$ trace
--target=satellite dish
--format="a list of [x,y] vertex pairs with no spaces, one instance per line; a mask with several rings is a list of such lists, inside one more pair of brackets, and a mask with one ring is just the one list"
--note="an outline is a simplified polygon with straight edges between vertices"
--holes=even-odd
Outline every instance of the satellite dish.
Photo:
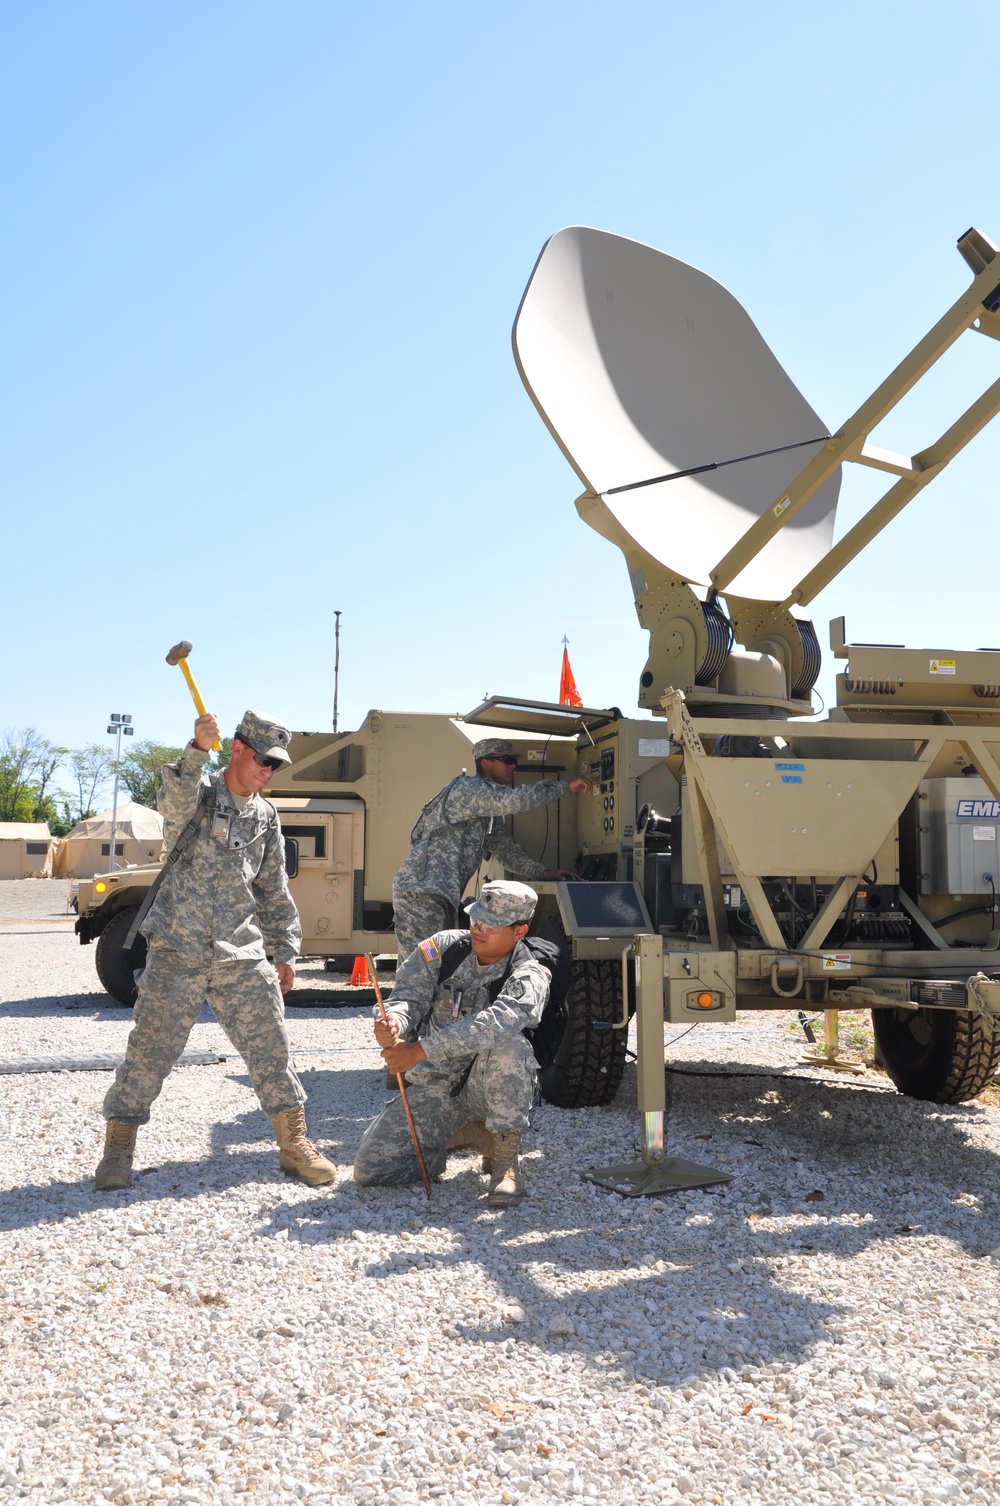
[[[513,329],[514,358],[530,396],[574,469],[641,549],[690,582],[708,586],[712,569],[821,447],[827,428],[787,375],[740,304],[723,286],[698,269],[638,242],[590,228],[572,226],[555,234],[544,246],[524,294]],[[778,601],[830,549],[840,480],[839,469],[729,586],[734,594]],[[611,489],[658,476],[790,445],[799,447],[611,496]]]

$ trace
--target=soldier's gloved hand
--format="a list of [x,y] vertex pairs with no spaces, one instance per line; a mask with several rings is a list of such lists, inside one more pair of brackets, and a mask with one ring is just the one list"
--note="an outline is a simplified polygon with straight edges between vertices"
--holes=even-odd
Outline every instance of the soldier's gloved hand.
[[545,869],[541,877],[546,880],[579,881],[580,875],[571,869],[558,868],[560,869]]
[[291,989],[293,985],[295,977],[295,969],[293,964],[275,964],[275,968],[278,978],[280,990],[283,995],[288,993]]
[[194,742],[199,749],[207,752],[211,751],[213,743],[221,740],[221,733],[217,719],[214,714],[207,713],[197,718],[194,725]]
[[593,782],[586,777],[580,776],[570,781],[570,788],[573,793],[589,794],[593,792]]
[[404,1073],[419,1062],[426,1060],[426,1054],[421,1042],[405,1042],[385,1048],[381,1053],[388,1069],[395,1073]]
[[375,1022],[374,1027],[375,1038],[379,1046],[384,1048],[394,1046],[399,1038],[399,1022],[390,1015],[388,1023],[380,1019]]

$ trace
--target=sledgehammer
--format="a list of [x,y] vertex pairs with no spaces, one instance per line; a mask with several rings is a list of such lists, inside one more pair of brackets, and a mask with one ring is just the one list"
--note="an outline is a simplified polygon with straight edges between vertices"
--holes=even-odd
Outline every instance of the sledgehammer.
[[[189,640],[182,640],[171,648],[166,656],[166,662],[170,665],[175,665],[180,668],[186,680],[199,715],[204,716],[206,712],[206,707],[189,667],[188,658],[193,646]],[[213,751],[219,751],[222,743],[217,739],[212,744]]]

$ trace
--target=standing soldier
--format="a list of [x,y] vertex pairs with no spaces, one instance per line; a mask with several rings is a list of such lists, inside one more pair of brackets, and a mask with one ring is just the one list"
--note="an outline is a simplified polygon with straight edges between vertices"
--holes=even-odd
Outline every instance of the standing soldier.
[[510,741],[491,737],[474,744],[475,775],[460,774],[424,807],[411,833],[411,850],[394,879],[393,896],[397,950],[401,962],[422,939],[455,925],[466,884],[487,855],[498,858],[509,871],[530,879],[576,879],[572,869],[547,869],[517,846],[504,825],[505,817],[530,810],[574,793],[591,793],[592,785],[588,779],[544,780],[515,789],[513,785],[518,759]]
[[291,1064],[282,995],[292,987],[301,934],[298,915],[286,882],[283,841],[276,811],[260,794],[278,767],[291,761],[286,749],[292,733],[272,719],[247,710],[235,733],[229,766],[210,776],[206,770],[210,749],[220,735],[217,718],[207,713],[195,721],[194,737],[176,763],[164,767],[158,798],[168,855],[156,896],[141,928],[148,941],[147,964],[141,978],[125,1059],[102,1106],[107,1123],[105,1154],[96,1171],[96,1191],[128,1187],[138,1126],[148,1123],[151,1104],[181,1052],[206,1000],[247,1066],[259,1100],[273,1123],[283,1170],[313,1186],[335,1180],[335,1169],[307,1139],[303,1104],[306,1096]]

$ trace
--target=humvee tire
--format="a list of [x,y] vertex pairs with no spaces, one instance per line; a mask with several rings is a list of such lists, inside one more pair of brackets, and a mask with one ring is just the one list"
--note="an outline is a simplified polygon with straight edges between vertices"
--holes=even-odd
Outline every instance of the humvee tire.
[[130,906],[117,912],[101,931],[96,943],[95,964],[99,979],[106,990],[118,1003],[130,1008],[135,1002],[137,991],[133,973],[145,966],[147,947],[146,938],[140,935],[129,952],[124,951],[124,942],[138,911],[139,906]]
[[539,1073],[540,1092],[547,1102],[566,1108],[602,1106],[611,1102],[618,1091],[626,1059],[627,1031],[610,1028],[621,1018],[621,964],[616,960],[578,960],[573,962],[573,981],[568,998],[569,1021],[553,1062]]
[[991,1033],[980,1018],[970,1012],[924,1008],[910,1010],[879,1008],[872,1010],[873,1027],[878,1054],[888,1075],[902,1094],[939,1103],[960,1103],[977,1097],[994,1078],[1000,1061],[1000,1031]]

